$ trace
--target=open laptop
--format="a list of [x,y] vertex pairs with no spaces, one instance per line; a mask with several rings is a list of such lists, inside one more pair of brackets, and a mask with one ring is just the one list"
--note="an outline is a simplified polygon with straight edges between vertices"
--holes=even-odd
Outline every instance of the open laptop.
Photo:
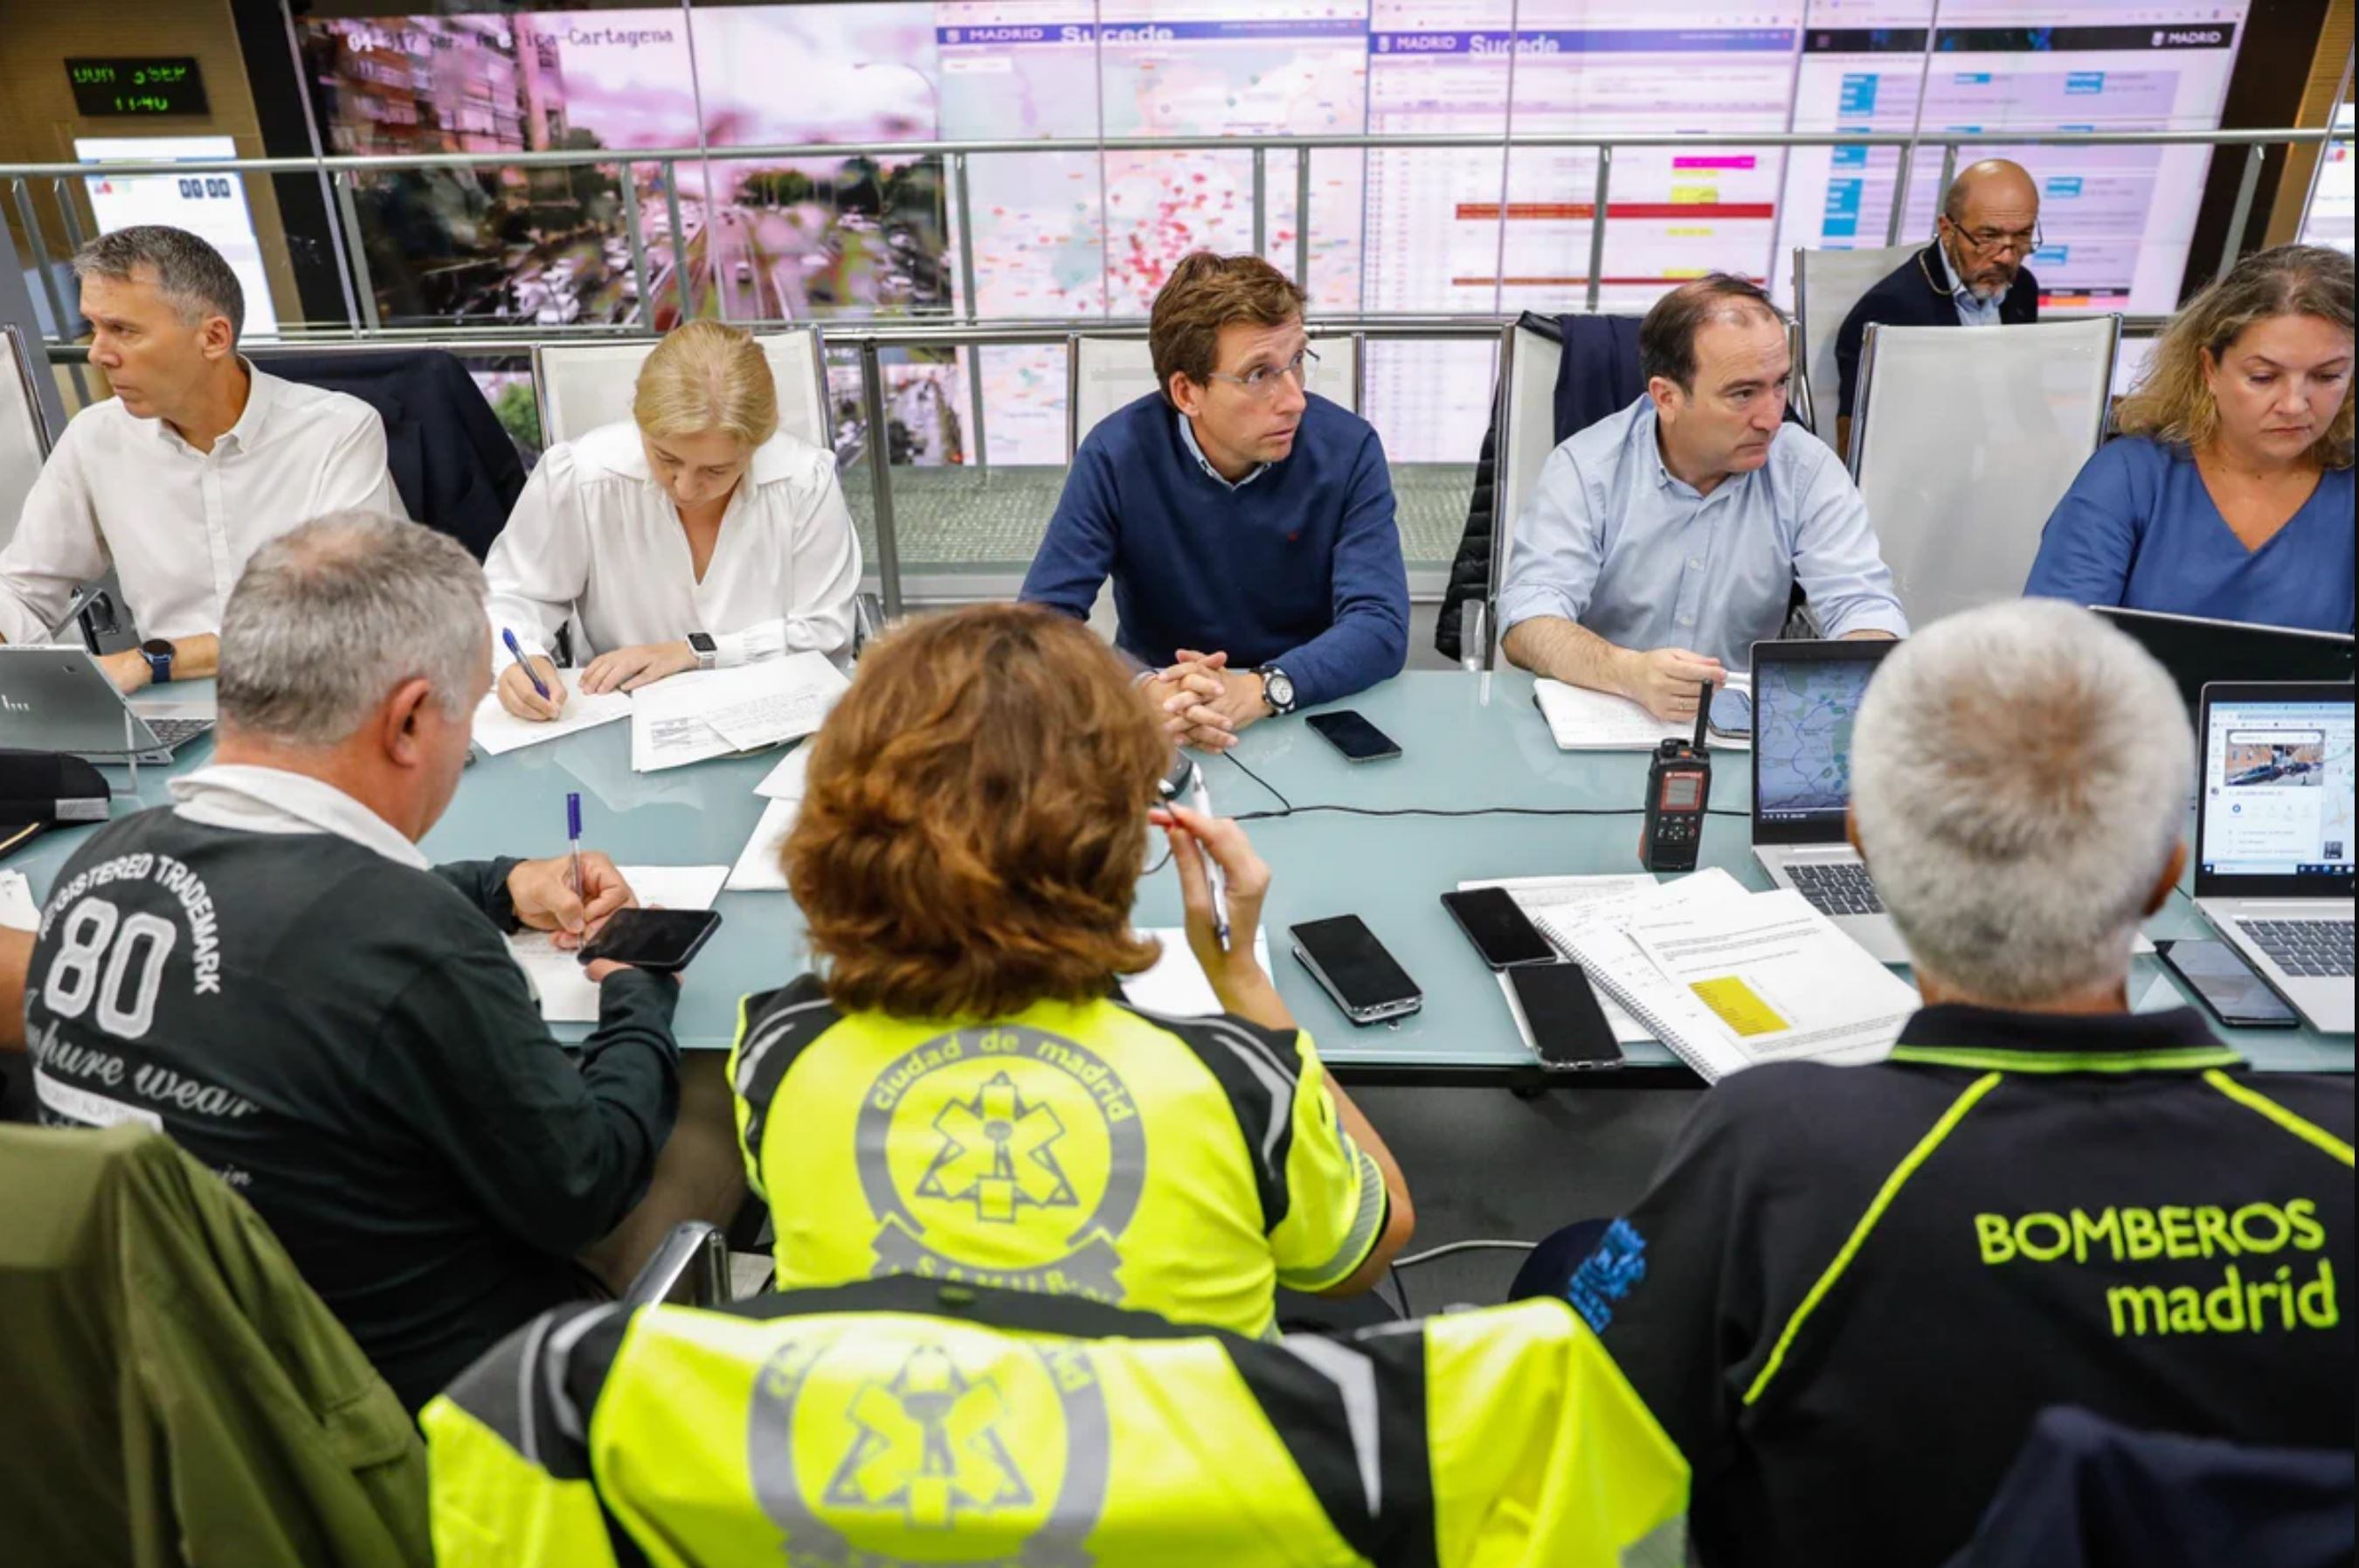
[[2196,905],[2209,921],[2318,1032],[2348,1034],[2354,1031],[2354,686],[2348,682],[2216,683],[2203,688],[2195,888]]
[[1845,833],[1850,795],[1850,741],[1854,719],[1873,673],[1897,643],[1883,640],[1767,641],[1752,645],[1754,856],[1777,886],[1793,888],[1882,963],[1908,963],[1908,952]]
[[2095,612],[2137,641],[2167,670],[2180,687],[2191,721],[2198,719],[2202,688],[2210,683],[2277,681],[2342,682],[2354,679],[2354,637],[2344,634],[2109,606],[2092,606]]
[[169,763],[172,752],[213,727],[208,702],[179,703],[160,697],[134,706],[120,693],[90,653],[73,645],[0,645],[0,747],[70,753],[97,763]]

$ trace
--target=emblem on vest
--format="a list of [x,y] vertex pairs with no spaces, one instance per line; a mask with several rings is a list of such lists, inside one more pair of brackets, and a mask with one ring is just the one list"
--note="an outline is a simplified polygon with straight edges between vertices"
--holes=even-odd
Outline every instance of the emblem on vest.
[[756,1377],[747,1433],[749,1471],[758,1504],[783,1533],[783,1561],[791,1568],[906,1568],[956,1563],[971,1568],[1089,1568],[1094,1558],[1082,1548],[1104,1510],[1109,1463],[1106,1407],[1090,1357],[1076,1346],[1029,1346],[988,1336],[916,1340],[864,1332],[798,1337],[774,1352]]
[[1096,1054],[1067,1039],[1026,1026],[1006,1026],[937,1036],[898,1057],[872,1084],[854,1133],[863,1194],[879,1227],[873,1240],[875,1275],[908,1274],[1121,1303],[1119,1240],[1136,1212],[1146,1172],[1145,1137],[1136,1105],[1123,1078]]

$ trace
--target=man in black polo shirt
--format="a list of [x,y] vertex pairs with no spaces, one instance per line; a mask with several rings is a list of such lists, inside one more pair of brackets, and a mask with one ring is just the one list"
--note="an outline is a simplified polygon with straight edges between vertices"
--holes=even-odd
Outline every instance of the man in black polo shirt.
[[2071,1402],[2132,1427],[2277,1445],[2350,1448],[2354,1440],[2352,1081],[2250,1074],[2190,1010],[2131,1014],[2126,987],[2133,934],[2179,879],[2195,748],[2171,679],[2130,641],[2077,607],[2026,600],[1940,621],[1883,664],[1863,703],[1853,741],[1854,837],[1911,950],[1923,1001],[1886,1065],[1767,1065],[1730,1077],[1704,1097],[1645,1196],[1560,1287],[1582,1312],[1693,1468],[1693,1539],[1703,1564],[1927,1564],[1962,1546],[2041,1408]]
[[614,1285],[637,1261],[592,1249],[641,1201],[679,1104],[671,981],[616,966],[598,966],[602,1015],[576,1068],[552,1039],[502,935],[520,924],[575,937],[628,902],[629,891],[604,856],[584,855],[582,897],[569,886],[565,860],[429,865],[416,847],[456,790],[491,668],[482,572],[457,543],[411,524],[348,514],[306,524],[258,550],[227,602],[221,633],[218,746],[212,764],[173,782],[176,805],[115,821],[76,850],[49,897],[27,985],[27,1028],[42,1119],[60,1126],[140,1122],[165,1130],[255,1204],[309,1281],[413,1410],[498,1339],[545,1308],[595,1289],[575,1255]]

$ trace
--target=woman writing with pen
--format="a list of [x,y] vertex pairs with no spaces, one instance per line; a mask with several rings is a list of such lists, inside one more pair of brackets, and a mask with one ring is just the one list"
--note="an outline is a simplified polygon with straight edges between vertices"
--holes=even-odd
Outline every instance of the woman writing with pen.
[[555,719],[568,697],[549,650],[570,618],[575,622],[581,691],[631,690],[685,670],[723,667],[812,649],[848,662],[862,557],[829,452],[778,429],[776,389],[766,356],[746,330],[698,320],[675,329],[649,354],[637,377],[632,420],[602,427],[545,452],[485,563],[495,633],[503,653],[512,633],[517,656],[504,661],[496,688],[503,707],[524,719]]

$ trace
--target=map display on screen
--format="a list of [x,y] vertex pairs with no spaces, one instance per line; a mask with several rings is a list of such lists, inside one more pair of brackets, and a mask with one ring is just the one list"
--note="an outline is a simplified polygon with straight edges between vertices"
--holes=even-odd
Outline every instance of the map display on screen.
[[[966,164],[973,298],[962,275],[951,171],[939,155],[767,160],[730,157],[747,146],[1195,135],[1656,134],[2207,128],[2216,125],[2248,5],[1918,0],[856,0],[589,10],[442,5],[434,16],[321,15],[363,5],[320,5],[295,24],[327,150],[365,153],[702,147],[678,167],[679,234],[653,165],[570,170],[419,171],[363,177],[356,188],[371,276],[387,324],[478,319],[568,323],[637,317],[626,216],[636,194],[651,319],[671,324],[686,281],[701,314],[790,320],[958,312],[1026,322],[1143,316],[1172,264],[1189,249],[1246,250],[1254,238],[1249,152],[976,154]],[[1381,148],[1312,155],[1307,284],[1316,313],[1421,313],[1577,309],[1588,297],[1598,156],[1592,149]],[[1614,157],[1598,290],[1604,309],[1638,312],[1680,279],[1719,268],[1756,276],[1786,297],[1793,248],[1883,245],[1900,168],[1897,149],[1627,148]],[[2043,310],[2164,312],[2174,305],[2211,155],[2207,147],[2001,148],[2041,182]],[[897,460],[967,461],[979,387],[993,463],[1064,462],[1064,354],[1050,346],[983,349],[973,376],[962,354],[894,355],[895,397],[925,418],[895,437]],[[1379,343],[1364,354],[1364,406],[1395,461],[1472,462],[1487,418],[1495,366],[1490,343]],[[1265,254],[1290,272],[1297,257],[1296,155],[1275,151],[1266,163]],[[1910,168],[1900,235],[1928,239],[1942,159],[1935,145]]]

